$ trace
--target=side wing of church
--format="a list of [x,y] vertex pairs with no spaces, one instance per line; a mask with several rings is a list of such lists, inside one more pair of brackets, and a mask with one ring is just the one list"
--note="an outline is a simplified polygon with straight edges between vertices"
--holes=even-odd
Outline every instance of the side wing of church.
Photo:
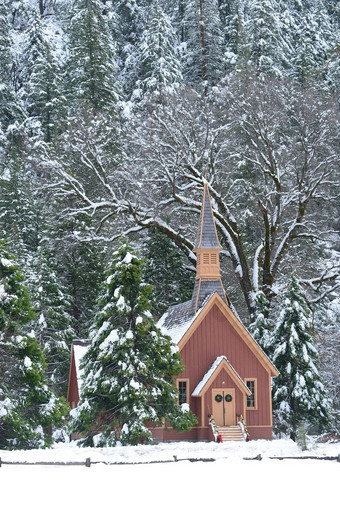
[[244,436],[240,435],[237,428],[242,428],[239,423],[244,423],[252,439],[260,438],[267,439],[272,438],[272,418],[271,377],[279,375],[276,368],[246,329],[231,308],[222,285],[219,263],[219,254],[221,246],[218,240],[213,212],[207,183],[205,182],[199,227],[194,251],[197,257],[197,273],[192,300],[170,307],[158,323],[167,329],[168,333],[179,348],[185,368],[184,372],[175,379],[179,392],[179,404],[188,403],[192,411],[197,415],[199,422],[191,431],[179,434],[173,431],[167,432],[162,429],[153,430],[156,439],[163,440],[208,440],[220,435],[226,440]]

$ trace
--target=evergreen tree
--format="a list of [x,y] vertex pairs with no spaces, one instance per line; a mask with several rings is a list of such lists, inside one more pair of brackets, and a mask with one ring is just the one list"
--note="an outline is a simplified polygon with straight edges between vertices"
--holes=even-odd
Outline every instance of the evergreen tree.
[[255,302],[256,308],[256,313],[254,317],[253,316],[254,320],[249,327],[249,329],[253,337],[265,352],[270,356],[271,351],[273,324],[272,320],[269,317],[269,303],[265,295],[262,291],[259,291],[256,296]]
[[119,0],[113,5],[116,21],[116,25],[115,27],[120,46],[127,44],[128,48],[132,46],[136,46],[146,26],[147,9],[148,5],[148,0]]
[[75,0],[72,4],[67,30],[69,39],[69,54],[66,65],[68,94],[70,107],[73,112],[77,112],[81,108],[89,107],[97,111],[105,110],[110,113],[114,113],[117,99],[116,84],[116,75],[117,71],[116,60],[116,51],[108,25],[108,21],[103,4],[100,0]]
[[183,81],[180,67],[180,63],[176,51],[176,35],[171,23],[170,19],[161,8],[158,0],[157,0],[151,13],[150,19],[146,29],[144,30],[140,45],[141,57],[141,74],[140,85],[144,92],[148,92],[158,96],[179,84]]
[[31,126],[34,132],[41,129],[45,140],[50,143],[65,110],[65,99],[63,95],[63,86],[61,78],[61,70],[54,55],[54,49],[45,34],[47,28],[44,24],[37,10],[33,9],[31,14],[26,36],[26,44],[23,51],[21,60],[22,64],[21,78],[23,83],[25,103]]
[[16,139],[8,142],[7,147],[6,154],[3,161],[3,173],[1,182],[0,201],[0,220],[1,236],[7,238],[10,244],[11,248],[15,252],[21,266],[26,269],[29,264],[30,254],[36,250],[38,245],[42,220],[41,215],[41,208],[36,201],[33,188],[36,183],[36,176],[31,168],[26,167],[23,151],[22,143],[24,132],[21,130],[16,133]]
[[7,16],[7,9],[4,0],[0,0],[0,128],[5,132],[9,125],[13,124],[17,119],[22,118],[22,110],[19,105],[20,104],[15,94],[15,90],[13,84],[13,72],[15,65],[13,54],[13,42]]
[[[184,370],[177,348],[171,341],[156,325],[151,313],[149,300],[152,287],[144,283],[142,276],[143,263],[125,243],[118,252],[114,253],[102,295],[99,301],[100,308],[91,335],[91,343],[83,362],[84,374],[80,404],[74,411],[74,430],[85,435],[84,444],[101,444],[114,445],[119,441],[128,445],[151,440],[151,433],[144,424],[149,421],[158,426],[164,418],[177,430],[190,429],[197,419],[186,407],[181,408],[177,403],[177,396],[172,377]],[[102,432],[100,442],[93,439],[99,428]]]
[[185,258],[183,254],[171,241],[167,236],[154,229],[150,231],[150,235],[145,242],[145,254],[146,262],[144,274],[145,279],[153,286],[152,301],[152,308],[153,312],[156,316],[160,316],[167,308],[171,304],[183,302],[191,298],[194,284],[195,273],[190,271],[185,265]]
[[[60,263],[64,276],[68,281],[70,296],[70,301],[72,305],[70,313],[75,323],[74,327],[78,337],[87,337],[89,327],[92,322],[100,285],[104,272],[105,250],[94,243],[83,241],[74,237],[72,242],[70,233],[62,239],[63,243],[63,249],[59,254],[63,258]],[[64,249],[67,250],[66,256]]]
[[37,317],[36,321],[35,330],[39,342],[43,349],[47,367],[46,374],[55,393],[61,396],[66,396],[67,390],[69,369],[70,349],[72,340],[76,338],[76,334],[74,330],[74,320],[71,315],[72,305],[68,290],[61,282],[57,273],[54,260],[54,256],[48,248],[39,247],[35,262],[35,277],[32,286],[32,297],[34,309]]
[[302,8],[297,11],[296,34],[296,41],[293,59],[294,71],[294,76],[302,86],[309,86],[320,82],[326,72],[325,61],[332,39],[332,30],[330,21],[325,7],[322,1],[317,0],[314,2],[304,2]]
[[320,430],[325,428],[330,422],[330,408],[325,389],[318,371],[317,363],[318,357],[316,349],[313,343],[313,334],[311,314],[303,298],[297,279],[293,276],[290,281],[284,296],[283,308],[275,331],[272,360],[281,374],[274,379],[273,394],[273,404],[275,412],[276,426],[279,432],[289,433],[292,439],[295,440],[298,427],[301,421],[318,426]]
[[223,77],[224,67],[223,51],[224,45],[221,21],[218,8],[217,0],[188,0],[185,4],[183,21],[185,41],[187,49],[184,56],[183,65],[183,71],[186,81],[192,84],[203,84],[205,89],[209,85],[216,84],[219,78]]
[[150,6],[143,0],[118,0],[113,6],[116,25],[113,31],[115,40],[117,41],[117,52],[120,71],[120,79],[123,94],[129,99],[136,87],[136,83],[140,76],[140,43],[143,32],[146,27],[145,19]]
[[289,59],[289,41],[282,39],[282,23],[280,9],[280,3],[276,0],[250,0],[249,13],[247,22],[247,26],[249,50],[249,61],[258,75],[282,77],[283,73],[283,66],[286,66]]
[[226,48],[225,55],[226,69],[230,70],[234,69],[237,63],[239,68],[243,67],[241,62],[248,61],[249,57],[246,49],[244,37],[245,27],[244,9],[245,10],[244,0],[231,0],[230,2],[226,1],[221,8],[223,12],[224,24],[225,44]]
[[43,429],[54,424],[60,424],[66,412],[66,404],[57,398],[48,386],[45,371],[46,367],[43,353],[33,332],[24,334],[25,329],[34,316],[27,289],[23,284],[23,277],[19,267],[12,256],[6,250],[2,242],[0,248],[0,276],[1,280],[0,289],[0,448],[28,448],[45,446],[50,443],[51,437],[45,433]]

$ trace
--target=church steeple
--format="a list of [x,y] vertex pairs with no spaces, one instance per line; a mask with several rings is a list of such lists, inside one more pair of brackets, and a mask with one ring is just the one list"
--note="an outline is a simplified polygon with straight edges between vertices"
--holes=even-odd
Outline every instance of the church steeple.
[[195,246],[194,249],[197,258],[196,269],[196,281],[192,299],[194,306],[194,313],[199,309],[206,297],[217,291],[224,301],[228,303],[222,284],[220,271],[219,254],[222,249],[218,239],[215,222],[208,185],[207,181],[205,180],[203,192],[203,199]]
[[204,185],[203,196],[200,218],[196,240],[194,251],[197,257],[196,274],[196,279],[206,278],[211,279],[220,278],[219,253],[222,249],[218,239],[214,217],[212,208],[210,195],[207,182],[205,181]]

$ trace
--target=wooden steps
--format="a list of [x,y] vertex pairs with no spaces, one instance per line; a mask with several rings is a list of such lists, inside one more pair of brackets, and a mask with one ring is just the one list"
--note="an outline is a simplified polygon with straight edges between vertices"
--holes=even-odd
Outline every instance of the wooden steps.
[[230,441],[245,441],[245,439],[242,431],[240,427],[241,426],[236,425],[234,426],[216,426],[216,431],[217,435],[221,435],[222,440],[223,442]]

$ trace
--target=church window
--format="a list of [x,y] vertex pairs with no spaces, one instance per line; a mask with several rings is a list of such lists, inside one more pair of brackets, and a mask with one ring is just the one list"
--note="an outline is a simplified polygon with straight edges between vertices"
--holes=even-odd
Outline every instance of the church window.
[[247,396],[247,409],[249,410],[253,410],[257,409],[257,392],[256,379],[246,379],[246,384],[248,388],[251,392],[252,394],[249,396]]
[[179,379],[181,380],[177,380],[178,394],[178,401],[180,405],[184,403],[188,403],[189,400],[188,395],[189,384],[187,379]]

